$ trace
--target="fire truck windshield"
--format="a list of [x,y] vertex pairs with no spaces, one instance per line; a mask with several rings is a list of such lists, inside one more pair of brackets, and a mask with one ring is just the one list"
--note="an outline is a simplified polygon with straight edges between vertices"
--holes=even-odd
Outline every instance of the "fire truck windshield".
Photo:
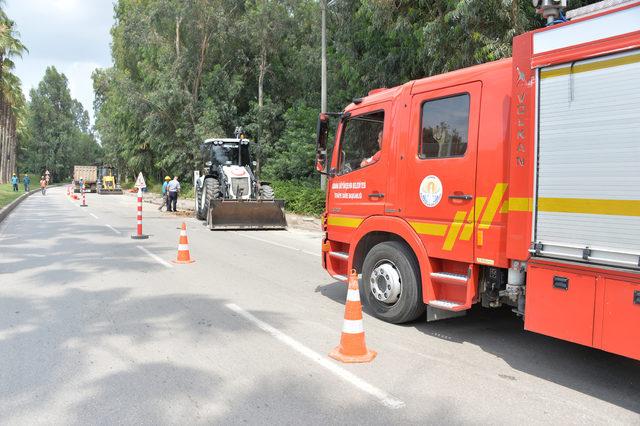
[[379,160],[382,147],[382,135],[384,119],[384,111],[378,111],[376,112],[353,117],[342,123],[342,133],[340,145],[340,156],[339,161],[338,174],[345,174],[363,167],[374,164]]

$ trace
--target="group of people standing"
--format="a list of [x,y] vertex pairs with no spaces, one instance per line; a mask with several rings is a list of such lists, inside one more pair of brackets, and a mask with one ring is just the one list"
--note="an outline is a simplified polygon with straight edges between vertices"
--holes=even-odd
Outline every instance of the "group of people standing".
[[[40,187],[42,195],[46,195],[46,189],[49,183],[50,177],[50,173],[47,169],[45,173],[42,177],[41,175],[40,183]],[[14,192],[20,191],[19,190],[18,186],[19,182],[19,177],[14,172],[11,179],[11,182]],[[22,180],[25,192],[29,192],[30,185],[31,179],[28,174],[24,174],[24,176]]]
[[170,176],[165,176],[163,185],[162,186],[162,194],[164,201],[157,210],[161,210],[166,205],[167,212],[177,212],[177,203],[178,197],[180,190],[180,184],[176,175],[172,180]]

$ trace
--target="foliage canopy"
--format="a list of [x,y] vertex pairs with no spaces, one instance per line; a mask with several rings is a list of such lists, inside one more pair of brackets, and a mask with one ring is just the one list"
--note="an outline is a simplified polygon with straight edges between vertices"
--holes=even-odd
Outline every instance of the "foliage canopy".
[[[259,156],[268,179],[309,179],[312,175],[315,123],[320,101],[320,0],[119,0],[115,8],[116,23],[112,30],[114,67],[94,73],[96,97],[97,127],[108,160],[128,171],[131,176],[142,170],[160,177],[165,174],[180,174],[187,179],[194,168],[199,168],[198,144],[207,137],[230,136],[237,125],[243,125],[251,137],[260,141]],[[414,79],[509,56],[512,36],[541,25],[529,0],[334,0],[328,8],[328,42],[329,110],[339,110],[353,98],[378,87],[390,87]],[[591,2],[573,0],[571,8]]]

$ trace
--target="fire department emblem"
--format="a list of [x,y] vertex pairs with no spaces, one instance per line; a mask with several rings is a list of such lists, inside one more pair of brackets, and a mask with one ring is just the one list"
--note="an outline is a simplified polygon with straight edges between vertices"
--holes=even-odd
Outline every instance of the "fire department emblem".
[[441,201],[442,197],[443,189],[442,184],[440,180],[437,176],[433,175],[429,175],[423,179],[419,190],[420,194],[420,198],[423,204],[427,207],[434,207]]

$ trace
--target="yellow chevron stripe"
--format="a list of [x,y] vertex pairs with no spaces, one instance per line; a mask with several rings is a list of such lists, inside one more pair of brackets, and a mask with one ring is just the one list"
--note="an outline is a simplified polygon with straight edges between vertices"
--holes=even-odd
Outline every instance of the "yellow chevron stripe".
[[364,218],[350,217],[345,217],[329,215],[327,219],[327,224],[333,226],[339,226],[343,227],[356,228],[363,222]]
[[474,213],[473,221],[470,222],[469,219],[471,212],[467,215],[467,219],[462,232],[460,236],[460,240],[467,241],[471,238],[475,224],[478,220],[478,219],[486,201],[486,197],[476,197],[474,208],[472,210]]
[[610,215],[621,216],[640,216],[640,200],[619,200],[597,199],[558,198],[557,198],[539,198],[537,207],[539,211],[546,212],[556,212],[586,214]]
[[444,243],[443,250],[451,251],[452,249],[462,226],[467,213],[466,211],[457,211],[455,215],[454,220],[451,224]]
[[410,225],[418,234],[434,236],[445,236],[447,229],[447,225],[434,223],[420,222],[409,222]]
[[501,202],[508,185],[507,183],[497,183],[493,191],[483,215],[480,220],[479,229],[488,229],[492,223],[494,219],[496,213]]
[[540,78],[543,79],[585,72],[598,70],[612,67],[625,65],[640,62],[640,53],[631,55],[595,62],[585,64],[575,65],[572,70],[570,66],[549,70],[543,70],[540,74]]

